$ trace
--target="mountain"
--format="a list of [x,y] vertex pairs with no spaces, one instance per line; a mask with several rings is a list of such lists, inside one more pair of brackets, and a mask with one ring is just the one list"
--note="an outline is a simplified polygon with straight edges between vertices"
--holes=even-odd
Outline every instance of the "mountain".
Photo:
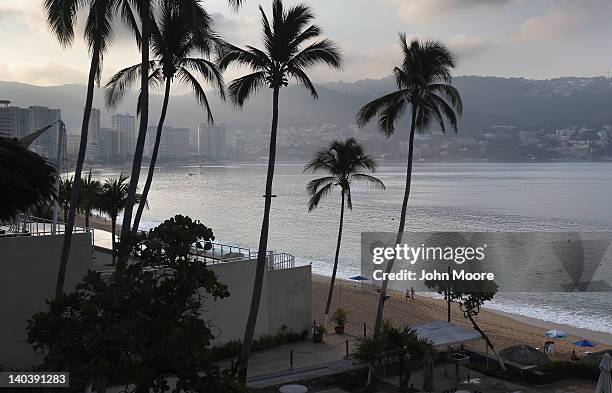
[[[472,76],[455,77],[454,82],[463,97],[465,110],[460,125],[460,132],[468,135],[493,125],[512,125],[528,129],[537,128],[554,129],[577,125],[596,127],[606,124],[612,124],[612,81],[603,77],[593,78],[572,77],[544,80]],[[320,99],[314,102],[301,87],[290,86],[282,91],[280,105],[280,126],[284,128],[317,126],[330,123],[342,128],[354,123],[355,114],[363,103],[394,89],[392,77],[380,79],[368,79],[355,82],[335,82],[318,85]],[[44,87],[14,82],[0,82],[0,99],[9,99],[16,106],[41,105],[62,109],[62,117],[71,131],[76,131],[80,125],[85,93],[85,85],[67,85]],[[229,130],[246,130],[265,129],[269,126],[271,114],[271,93],[263,91],[246,104],[244,111],[235,111],[211,92],[209,96],[216,123],[226,123]],[[167,118],[167,125],[192,128],[206,120],[205,114],[190,95],[176,95],[170,102]],[[151,98],[150,124],[156,124],[163,97],[154,93]],[[132,94],[116,111],[134,113],[136,95]],[[103,89],[96,89],[94,107],[103,108]],[[109,126],[111,112],[103,110],[102,125]]]

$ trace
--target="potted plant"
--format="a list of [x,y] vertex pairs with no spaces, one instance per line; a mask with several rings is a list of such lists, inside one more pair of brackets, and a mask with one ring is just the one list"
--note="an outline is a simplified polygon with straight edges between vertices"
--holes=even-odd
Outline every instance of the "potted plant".
[[332,320],[336,323],[336,325],[334,329],[337,335],[338,334],[344,334],[345,326],[347,319],[348,312],[341,308],[338,308],[334,313],[332,316]]
[[322,325],[316,325],[316,323],[313,329],[313,333],[312,340],[313,338],[313,343],[322,343],[323,339],[323,336],[326,331],[325,327]]

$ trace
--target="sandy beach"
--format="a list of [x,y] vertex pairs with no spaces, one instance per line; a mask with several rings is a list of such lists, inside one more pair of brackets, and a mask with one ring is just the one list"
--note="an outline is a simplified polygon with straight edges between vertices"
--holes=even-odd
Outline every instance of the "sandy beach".
[[[497,350],[513,345],[524,344],[541,348],[547,339],[545,332],[552,329],[562,329],[571,335],[564,339],[555,339],[555,360],[567,360],[574,349],[579,355],[586,349],[576,347],[571,343],[583,339],[588,339],[598,345],[594,348],[586,348],[594,352],[612,348],[612,335],[606,333],[571,327],[490,310],[482,309],[477,319],[481,328],[487,333]],[[394,292],[385,304],[385,318],[397,326],[405,325],[412,326],[423,324],[435,320],[446,320],[446,303],[442,300],[417,295],[414,302],[406,302],[404,294]],[[348,333],[358,336],[363,336],[363,322],[367,325],[368,334],[371,333],[379,295],[374,292],[356,292],[352,291],[353,283],[340,282],[335,289],[332,311],[339,307],[349,311],[349,322],[346,328]],[[329,284],[329,277],[313,275],[313,320],[322,321]],[[471,328],[471,323],[464,318],[457,304],[453,304],[451,311],[451,322]],[[484,340],[471,343],[465,346],[480,352],[485,352]]]

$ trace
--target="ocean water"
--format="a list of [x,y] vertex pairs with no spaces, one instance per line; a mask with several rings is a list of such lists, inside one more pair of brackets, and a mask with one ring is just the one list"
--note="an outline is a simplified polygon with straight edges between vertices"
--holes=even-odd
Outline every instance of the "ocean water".
[[[406,225],[408,231],[612,231],[612,163],[416,163]],[[149,210],[144,212],[142,228],[150,227],[178,213],[196,218],[212,228],[218,241],[245,247],[257,248],[262,215],[266,165],[235,165],[160,167],[155,176],[149,199]],[[277,164],[273,190],[277,197],[273,199],[269,249],[295,254],[298,262],[312,264],[314,272],[330,275],[333,261],[339,216],[340,194],[334,193],[311,213],[307,209],[306,183],[313,177],[302,174],[302,164]],[[404,186],[405,166],[399,165],[380,165],[376,175],[386,184],[386,191],[372,189],[360,183],[352,187],[353,209],[346,214],[338,276],[345,278],[360,272],[360,233],[367,231],[396,231]],[[489,307],[512,313],[589,329],[612,333],[612,293],[557,294],[519,295],[499,294]],[[93,173],[100,178],[119,174],[118,168],[102,168]]]

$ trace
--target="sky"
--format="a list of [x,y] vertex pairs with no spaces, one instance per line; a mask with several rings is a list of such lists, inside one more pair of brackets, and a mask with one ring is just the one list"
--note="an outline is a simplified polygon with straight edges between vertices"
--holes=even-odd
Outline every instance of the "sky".
[[[400,60],[398,33],[403,32],[410,38],[442,40],[458,55],[457,75],[478,75],[545,79],[566,76],[605,76],[612,65],[612,0],[308,0],[308,4],[314,9],[317,23],[324,31],[326,37],[332,39],[341,47],[345,62],[343,71],[333,71],[320,66],[310,73],[316,82],[343,81],[386,77]],[[42,0],[0,0],[0,80],[43,85],[57,85],[71,83],[85,83],[89,64],[89,53],[81,37],[83,29],[71,47],[63,48],[46,27]],[[259,3],[269,13],[271,0],[261,1],[249,0],[237,13],[230,9],[226,0],[205,0],[201,3],[215,18],[215,29],[228,41],[237,45],[260,45]],[[125,28],[119,25],[112,45],[104,58],[103,84],[117,70],[138,62],[139,57],[136,46]],[[231,69],[226,76],[228,80],[241,74],[245,70]],[[295,4],[296,0],[285,0],[288,5]]]

